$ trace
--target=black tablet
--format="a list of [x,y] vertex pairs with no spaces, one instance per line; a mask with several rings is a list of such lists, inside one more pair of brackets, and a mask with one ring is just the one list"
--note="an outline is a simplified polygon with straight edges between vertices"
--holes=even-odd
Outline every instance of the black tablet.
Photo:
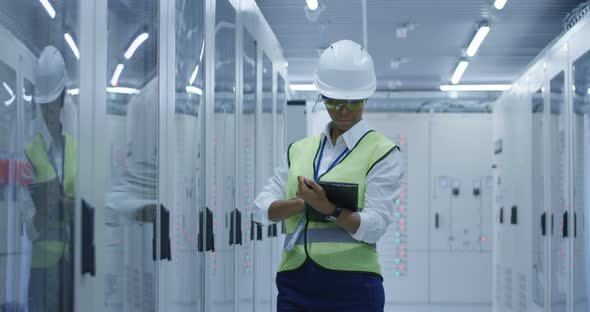
[[317,182],[326,192],[327,197],[329,201],[337,206],[337,207],[353,211],[358,211],[358,184],[354,183],[330,182],[322,181]]

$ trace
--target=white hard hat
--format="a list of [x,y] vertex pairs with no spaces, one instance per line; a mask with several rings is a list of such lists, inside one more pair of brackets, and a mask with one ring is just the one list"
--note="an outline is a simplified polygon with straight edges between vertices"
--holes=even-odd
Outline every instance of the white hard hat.
[[376,79],[373,62],[371,56],[358,44],[350,40],[342,40],[334,43],[321,54],[315,76],[315,85],[318,91],[324,96],[335,99],[365,99],[370,97],[376,90]]
[[62,54],[53,46],[46,46],[43,50],[38,60],[35,75],[35,102],[42,104],[53,102],[61,95],[65,86],[66,78],[67,74],[66,73],[65,63]]

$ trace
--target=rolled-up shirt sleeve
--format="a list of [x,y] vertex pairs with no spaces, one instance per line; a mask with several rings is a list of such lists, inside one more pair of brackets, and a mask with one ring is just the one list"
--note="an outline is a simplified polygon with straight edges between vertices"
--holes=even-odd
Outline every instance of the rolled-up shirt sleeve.
[[278,200],[283,200],[285,196],[285,189],[286,189],[289,171],[287,153],[285,153],[280,166],[276,168],[273,175],[269,179],[266,185],[263,189],[257,196],[254,203],[253,221],[263,225],[268,225],[276,223],[270,220],[268,216],[268,210],[272,203]]
[[360,225],[357,231],[351,235],[354,239],[371,244],[375,244],[386,232],[388,227],[394,220],[394,204],[400,195],[401,189],[401,182],[404,175],[404,171],[401,153],[397,147],[385,158],[374,166],[368,174],[365,194],[364,207],[360,214]]

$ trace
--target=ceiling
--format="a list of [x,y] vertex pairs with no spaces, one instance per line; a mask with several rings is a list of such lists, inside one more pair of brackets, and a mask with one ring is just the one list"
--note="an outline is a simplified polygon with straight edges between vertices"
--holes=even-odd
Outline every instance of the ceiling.
[[[396,97],[374,98],[367,109],[389,110],[394,102],[397,110],[421,112],[451,108],[457,110],[479,107],[485,112],[500,93],[477,93],[449,95],[441,92],[418,96],[416,91],[438,91],[439,85],[448,83],[455,67],[475,32],[478,24],[484,20],[488,21],[491,31],[463,77],[461,83],[509,83],[515,80],[536,55],[562,31],[564,16],[584,0],[509,0],[505,8],[498,12],[488,0],[366,0],[368,16],[368,49],[374,60],[378,78],[378,91],[395,91]],[[350,39],[363,43],[362,30],[361,0],[320,0],[320,9],[313,13],[306,10],[305,0],[257,0],[258,5],[280,42],[289,65],[288,70],[290,83],[311,83],[319,52],[337,40]],[[131,60],[125,60],[122,55],[133,39],[141,32],[156,34],[157,0],[109,0],[107,77],[108,81],[118,64],[125,64],[125,69],[120,78],[120,85],[140,88],[156,74],[157,50],[155,36],[150,36]],[[63,52],[70,80],[68,87],[76,88],[78,62],[64,41],[63,34],[70,31],[76,42],[80,40],[78,13],[79,0],[51,0],[58,14],[54,20],[50,19],[38,0],[15,1],[0,0],[0,24],[10,31],[37,55],[45,45],[52,44]],[[177,60],[184,60],[177,65],[179,89],[183,89],[196,64],[200,61],[197,53],[202,47],[202,15],[193,13],[199,12],[203,2],[196,0],[176,0],[182,14],[178,39],[183,41],[177,50]],[[232,21],[235,13],[227,1],[218,1],[218,20]],[[234,31],[221,32],[217,42],[220,51],[234,51],[223,44],[233,41]],[[233,71],[219,70],[217,85],[224,81],[231,81],[229,87],[233,87]],[[313,93],[296,94],[296,98],[315,97]],[[199,71],[195,85],[201,85],[203,71]],[[405,31],[407,36],[398,36],[398,30]],[[234,68],[230,61],[227,68]],[[225,55],[219,51],[217,57]]]
[[[475,56],[470,59],[470,64],[460,83],[512,83],[540,51],[562,32],[565,15],[585,0],[509,0],[503,10],[496,10],[491,0],[367,0],[368,48],[374,60],[377,75],[379,91],[429,91],[438,90],[440,84],[447,84],[460,58],[477,30],[477,25],[485,20],[491,27],[491,31]],[[279,40],[288,63],[289,79],[291,83],[311,83],[320,51],[336,40],[350,39],[362,44],[362,0],[319,0],[320,8],[312,14],[306,9],[305,0],[256,0],[258,5]],[[407,36],[403,37],[404,29]],[[401,32],[398,38],[398,28]]]

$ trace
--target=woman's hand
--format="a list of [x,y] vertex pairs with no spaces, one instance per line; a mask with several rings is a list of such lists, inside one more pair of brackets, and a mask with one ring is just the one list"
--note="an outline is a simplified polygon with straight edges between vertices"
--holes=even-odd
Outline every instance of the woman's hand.
[[298,185],[297,196],[302,199],[309,204],[312,208],[321,213],[325,215],[331,215],[335,209],[335,205],[330,202],[327,198],[325,191],[321,186],[314,181],[306,178],[302,176],[298,176]]

